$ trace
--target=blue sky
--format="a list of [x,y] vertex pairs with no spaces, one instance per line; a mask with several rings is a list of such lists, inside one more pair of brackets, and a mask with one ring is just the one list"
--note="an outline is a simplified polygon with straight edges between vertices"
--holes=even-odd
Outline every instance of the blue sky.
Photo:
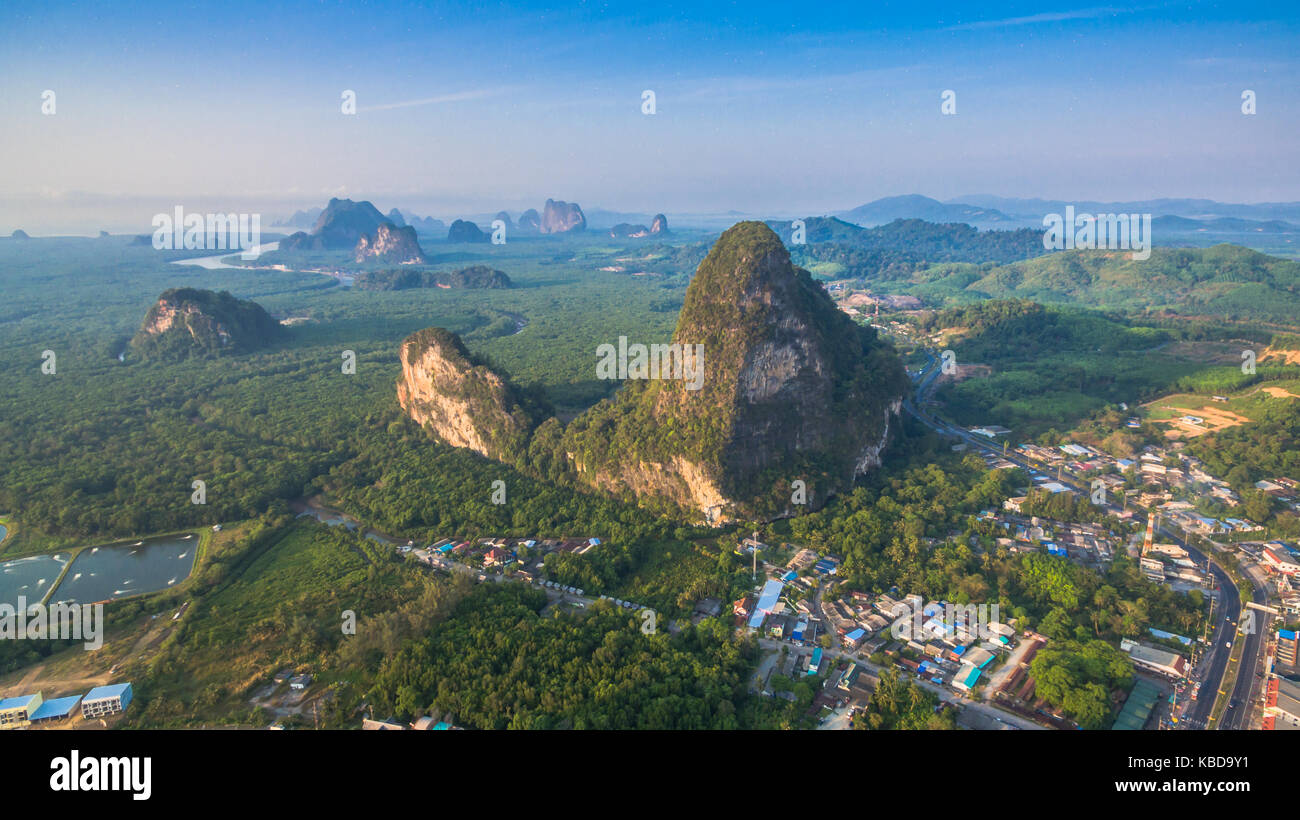
[[[55,212],[135,204],[152,214],[157,200],[204,201],[235,207],[320,204],[329,195],[357,196],[444,216],[534,206],[548,196],[628,211],[820,213],[895,194],[921,193],[945,199],[974,193],[1086,200],[1198,195],[1229,201],[1300,200],[1300,76],[1296,4],[1154,3],[1137,7],[890,3],[575,3],[557,11],[535,3],[100,3],[0,5],[0,227],[51,204]],[[357,116],[339,113],[343,89],[357,92]],[[956,91],[957,115],[940,114],[940,93]],[[1242,90],[1257,92],[1257,115],[1241,114]],[[56,91],[56,115],[41,115],[41,91]],[[641,114],[641,92],[656,92],[657,114]]]

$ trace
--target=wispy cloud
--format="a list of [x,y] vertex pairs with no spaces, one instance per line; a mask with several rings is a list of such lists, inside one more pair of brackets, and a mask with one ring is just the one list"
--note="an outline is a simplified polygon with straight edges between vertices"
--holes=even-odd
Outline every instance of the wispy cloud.
[[443,104],[480,99],[499,95],[511,90],[507,87],[490,89],[480,89],[464,91],[426,98],[359,107],[358,111],[367,112]]
[[1099,8],[1081,9],[1059,12],[1052,12],[994,20],[978,21],[947,27],[946,31],[974,30],[1009,27],[1076,20],[1092,19],[1137,11],[1136,8],[1097,7]]

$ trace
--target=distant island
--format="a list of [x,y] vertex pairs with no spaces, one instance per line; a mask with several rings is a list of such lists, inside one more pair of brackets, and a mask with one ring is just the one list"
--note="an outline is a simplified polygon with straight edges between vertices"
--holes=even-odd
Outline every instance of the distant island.
[[412,268],[369,271],[359,274],[354,281],[354,286],[362,290],[385,291],[425,288],[474,289],[504,289],[513,287],[512,280],[503,272],[481,264],[454,271],[432,271]]

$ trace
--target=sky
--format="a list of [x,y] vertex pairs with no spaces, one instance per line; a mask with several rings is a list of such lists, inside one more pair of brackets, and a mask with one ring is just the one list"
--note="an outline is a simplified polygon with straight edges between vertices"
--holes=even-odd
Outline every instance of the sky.
[[[832,212],[890,195],[918,193],[946,200],[972,194],[1090,200],[1203,197],[1232,202],[1300,201],[1300,4],[1156,2],[1131,8],[1033,3],[907,2],[571,2],[556,10],[542,3],[336,2],[0,3],[0,230],[148,229],[151,215],[174,206],[288,213],[341,195],[442,217],[538,207],[549,197],[637,213],[746,213],[785,217]],[[1242,114],[1242,92],[1255,91],[1255,115]],[[344,91],[355,92],[356,114],[342,113]],[[944,91],[954,92],[956,114],[941,111]],[[646,90],[655,94],[655,112],[642,113]],[[45,91],[53,91],[54,113],[43,113]]]

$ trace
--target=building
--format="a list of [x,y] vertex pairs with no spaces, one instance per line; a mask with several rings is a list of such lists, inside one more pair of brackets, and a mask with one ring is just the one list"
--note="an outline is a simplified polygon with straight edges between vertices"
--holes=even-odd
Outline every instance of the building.
[[952,687],[961,691],[969,691],[977,684],[982,671],[975,666],[970,664],[963,664],[961,668],[954,676],[952,680]]
[[1293,575],[1300,574],[1300,566],[1286,549],[1271,544],[1262,551],[1263,561],[1272,571],[1285,575]]
[[1300,730],[1300,684],[1287,678],[1278,677],[1270,680],[1266,690],[1264,711],[1266,719],[1272,717],[1272,729],[1277,730]]
[[0,729],[10,729],[24,727],[30,725],[32,713],[36,712],[43,703],[42,693],[38,693],[31,695],[24,695],[0,700]]
[[126,709],[132,698],[132,688],[130,682],[126,683],[97,687],[88,692],[82,700],[82,713],[84,718],[92,719],[122,712]]
[[761,592],[759,600],[750,618],[749,627],[755,629],[760,627],[765,616],[772,613],[776,609],[784,584],[778,580],[769,580],[765,584]]
[[1120,649],[1127,652],[1136,665],[1143,669],[1171,677],[1180,678],[1185,677],[1188,667],[1186,658],[1174,652],[1124,639],[1121,643]]
[[43,702],[30,716],[30,723],[35,724],[65,720],[72,716],[81,700],[81,695],[53,699]]
[[1295,666],[1297,662],[1298,637],[1296,631],[1283,629],[1278,632],[1277,648],[1276,653],[1277,660],[1289,666]]

